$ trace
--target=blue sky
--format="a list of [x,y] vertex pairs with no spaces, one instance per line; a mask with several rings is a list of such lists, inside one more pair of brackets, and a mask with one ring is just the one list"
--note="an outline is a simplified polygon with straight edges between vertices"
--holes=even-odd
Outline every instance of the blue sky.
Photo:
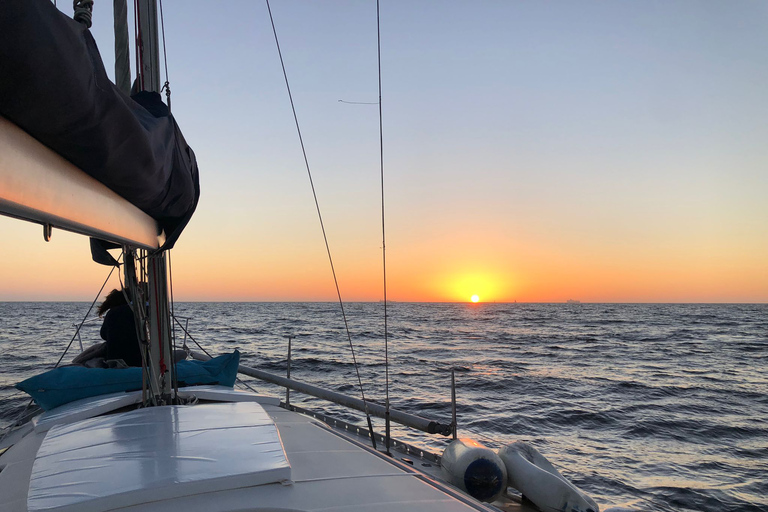
[[[768,301],[768,200],[768,100],[768,4],[756,1],[714,2],[672,1],[630,2],[587,1],[515,2],[394,1],[381,3],[385,169],[391,297],[397,300],[457,300],[482,288],[487,300],[724,301]],[[174,113],[200,162],[202,194],[199,210],[174,252],[174,280],[182,299],[304,300],[333,298],[333,287],[264,2],[206,2],[165,0],[164,9]],[[342,287],[352,300],[380,299],[380,225],[377,106],[339,103],[377,101],[375,1],[280,1],[271,5]],[[62,233],[59,249],[69,258],[86,259],[60,297],[86,298],[100,286],[102,269],[87,261],[87,242]],[[1,220],[17,248],[6,257],[19,262],[13,276],[40,272],[24,265],[40,250],[38,228]],[[111,3],[97,1],[93,31],[111,74]],[[23,292],[23,278],[0,289],[0,298],[45,298],[43,288]]]

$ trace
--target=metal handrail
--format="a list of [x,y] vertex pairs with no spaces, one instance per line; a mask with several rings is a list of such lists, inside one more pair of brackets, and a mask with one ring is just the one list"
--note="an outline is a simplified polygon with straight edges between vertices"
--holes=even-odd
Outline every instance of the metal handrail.
[[[366,407],[362,400],[316,386],[266,372],[247,366],[239,365],[238,372],[249,376],[319,398],[360,411],[365,413]],[[395,422],[427,433],[448,436],[453,433],[453,425],[428,419],[390,408],[390,419]],[[381,418],[385,418],[386,408],[379,404],[367,402],[367,410],[371,415]],[[190,354],[195,360],[206,361],[211,357],[192,350]]]

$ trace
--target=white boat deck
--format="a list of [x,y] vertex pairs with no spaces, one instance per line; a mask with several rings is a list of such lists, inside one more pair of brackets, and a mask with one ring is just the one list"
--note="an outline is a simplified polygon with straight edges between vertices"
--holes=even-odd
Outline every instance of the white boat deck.
[[[44,443],[46,432],[32,432],[0,457],[0,510],[10,512],[36,510],[120,510],[124,512],[182,510],[186,512],[211,512],[265,510],[342,511],[361,510],[368,511],[411,510],[443,512],[489,509],[483,505],[413,469],[345,438],[316,420],[275,406],[262,404],[263,409],[276,426],[290,467],[290,481],[285,479],[285,473],[273,474],[270,483],[248,474],[250,468],[259,467],[261,457],[248,451],[252,439],[215,434],[202,445],[216,444],[210,448],[227,452],[221,461],[238,469],[228,485],[223,485],[220,477],[213,486],[214,473],[199,475],[189,481],[164,483],[170,491],[132,489],[128,500],[122,486],[111,497],[102,489],[84,491],[80,486],[86,479],[63,457],[58,460],[55,473],[70,495],[99,494],[98,499],[71,502],[72,498],[62,498],[60,503],[36,501],[35,486],[30,489],[30,481],[35,482],[35,459],[46,458],[49,450]],[[89,437],[84,427],[114,417],[116,421],[147,409],[140,409],[53,427],[50,432],[71,432],[84,443]],[[157,466],[164,455],[142,446],[135,455],[148,466]],[[132,467],[119,465],[85,470],[101,472],[103,477],[119,481],[125,476],[120,467]],[[221,406],[256,406],[256,404],[206,404],[181,407],[207,415]],[[224,423],[237,424],[236,412]],[[211,425],[197,432],[211,432]],[[69,448],[81,446],[73,442]],[[63,446],[58,453],[67,453]]]

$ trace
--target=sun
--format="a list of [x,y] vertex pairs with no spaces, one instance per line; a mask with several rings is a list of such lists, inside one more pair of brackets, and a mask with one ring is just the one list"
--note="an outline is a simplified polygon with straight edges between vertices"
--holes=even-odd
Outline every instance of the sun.
[[471,302],[475,303],[479,302],[480,299],[478,295],[472,295],[470,299],[471,301]]

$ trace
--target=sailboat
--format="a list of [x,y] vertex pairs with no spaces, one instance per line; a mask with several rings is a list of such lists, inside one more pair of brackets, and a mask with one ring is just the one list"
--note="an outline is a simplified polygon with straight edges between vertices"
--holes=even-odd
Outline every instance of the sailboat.
[[[75,21],[62,16],[47,0],[4,3],[1,58],[16,65],[4,67],[0,87],[0,214],[41,224],[46,240],[56,228],[90,236],[94,260],[120,269],[130,294],[143,363],[141,369],[59,368],[32,379],[25,388],[45,410],[12,430],[0,442],[0,511],[155,511],[177,509],[193,511],[275,510],[417,510],[421,511],[534,510],[536,506],[506,491],[511,482],[543,510],[597,512],[597,506],[572,486],[536,453],[514,445],[497,454],[473,441],[456,439],[455,422],[429,420],[238,365],[238,352],[213,358],[195,353],[203,377],[188,374],[173,360],[173,319],[169,305],[167,255],[195,211],[199,194],[197,163],[160,93],[157,10],[154,0],[138,0],[139,71],[133,96],[108,81],[88,30],[90,1],[76,2]],[[373,431],[370,421],[367,429],[291,405],[278,398],[233,388],[233,369],[434,434],[455,437],[443,455],[432,454]],[[119,249],[119,259],[108,251]]]

